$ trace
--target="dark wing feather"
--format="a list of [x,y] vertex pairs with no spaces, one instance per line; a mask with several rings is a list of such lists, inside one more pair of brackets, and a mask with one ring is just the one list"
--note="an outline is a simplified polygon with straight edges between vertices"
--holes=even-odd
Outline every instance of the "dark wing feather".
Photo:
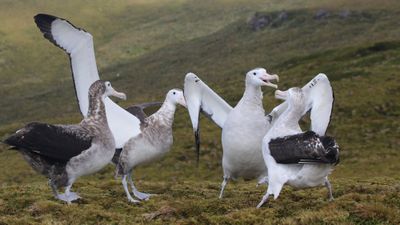
[[60,126],[34,122],[29,124],[5,140],[5,143],[19,149],[32,152],[50,159],[60,162],[66,162],[73,157],[80,154],[81,152],[90,148],[92,139],[87,133],[87,132],[78,126]]
[[140,120],[141,124],[145,125],[146,124],[145,120],[148,116],[144,110],[147,108],[149,108],[162,105],[162,102],[147,102],[149,103],[144,103],[131,106],[125,109]]
[[339,147],[336,142],[332,137],[326,136],[321,136],[321,137],[312,131],[307,131],[307,132],[280,138],[272,139],[269,143],[269,147],[271,155],[276,161],[278,163],[286,164],[303,163],[338,163],[339,157]]
[[52,43],[58,47],[63,48],[59,45],[58,45],[56,41],[55,41],[51,32],[51,25],[54,20],[58,19],[60,19],[56,17],[51,15],[43,14],[37,14],[34,18],[35,22],[40,30],[43,34],[43,36],[47,39]]

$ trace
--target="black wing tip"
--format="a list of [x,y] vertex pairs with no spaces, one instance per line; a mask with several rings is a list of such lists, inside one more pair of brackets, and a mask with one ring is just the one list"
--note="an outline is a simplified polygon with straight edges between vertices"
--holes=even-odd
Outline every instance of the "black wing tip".
[[35,22],[38,23],[46,23],[51,24],[54,20],[59,19],[58,17],[48,14],[42,13],[40,13],[34,16],[34,18]]
[[197,167],[199,166],[200,152],[200,133],[199,129],[197,129],[194,134],[195,134],[195,138],[196,152],[196,163]]
[[50,15],[46,14],[36,14],[38,15],[34,16],[34,20],[37,26],[42,33],[45,38],[58,47],[60,47],[55,41],[51,32],[51,28],[53,21],[60,18]]

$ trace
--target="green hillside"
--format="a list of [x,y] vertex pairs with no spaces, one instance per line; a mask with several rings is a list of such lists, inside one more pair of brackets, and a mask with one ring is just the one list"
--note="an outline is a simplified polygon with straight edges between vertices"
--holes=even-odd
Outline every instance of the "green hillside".
[[[0,146],[0,224],[130,224],[134,223],[179,224],[400,224],[400,152],[400,73],[400,2],[394,0],[318,1],[183,1],[178,0],[162,1],[67,1],[47,1],[1,1],[0,6],[0,84],[1,93],[0,138],[4,138],[29,121],[37,120],[55,123],[74,123],[81,119],[75,100],[67,56],[42,37],[31,18],[39,12],[51,13],[67,19],[93,34],[101,78],[110,80],[116,89],[127,93],[129,100],[119,103],[123,106],[146,101],[162,100],[168,90],[175,87],[182,88],[184,75],[189,71],[197,74],[233,106],[240,99],[244,88],[244,73],[255,67],[264,67],[280,76],[279,89],[303,85],[320,72],[327,74],[334,88],[335,98],[334,112],[328,134],[336,137],[341,147],[341,161],[331,176],[335,201],[327,202],[325,187],[298,191],[286,186],[277,201],[271,201],[261,209],[255,209],[266,187],[255,187],[255,182],[232,182],[227,186],[225,200],[216,199],[222,179],[220,129],[206,118],[201,119],[202,150],[199,168],[196,167],[191,125],[186,110],[179,108],[175,117],[173,150],[162,161],[137,169],[135,173],[138,189],[158,194],[140,206],[127,203],[121,183],[113,178],[113,167],[109,166],[98,174],[78,180],[73,187],[84,199],[70,206],[54,200],[45,178],[35,174],[16,152],[7,150],[7,145]],[[264,88],[264,102],[267,111],[280,102],[273,98],[273,89]],[[250,23],[255,18],[268,18],[269,23],[255,32]]]

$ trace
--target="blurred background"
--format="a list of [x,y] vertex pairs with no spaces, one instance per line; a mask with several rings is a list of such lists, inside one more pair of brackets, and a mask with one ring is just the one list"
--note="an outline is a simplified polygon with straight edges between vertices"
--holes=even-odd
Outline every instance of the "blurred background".
[[[78,203],[68,207],[53,199],[45,178],[36,174],[16,151],[8,151],[8,146],[0,144],[0,224],[60,224],[165,223],[188,224],[272,223],[305,224],[341,223],[400,224],[400,172],[400,119],[400,1],[394,0],[310,0],[306,1],[284,0],[161,0],[74,1],[44,0],[0,0],[0,135],[1,141],[28,122],[37,121],[52,123],[77,123],[82,119],[75,98],[68,57],[64,52],[43,38],[32,18],[38,13],[47,13],[63,18],[93,34],[100,77],[111,81],[116,89],[127,93],[128,100],[119,102],[124,107],[138,103],[163,100],[167,91],[172,88],[183,88],[183,80],[186,72],[194,72],[233,107],[243,95],[245,72],[256,67],[263,67],[280,76],[279,89],[286,89],[293,86],[302,86],[320,72],[327,73],[335,92],[335,105],[328,134],[336,137],[341,147],[341,161],[333,173],[331,180],[336,201],[327,203],[325,187],[298,191],[286,187],[278,200],[259,210],[255,208],[266,187],[255,187],[256,182],[233,182],[227,186],[226,199],[219,201],[217,196],[222,179],[220,129],[206,118],[201,119],[202,150],[199,167],[197,167],[190,121],[186,110],[180,107],[175,115],[174,134],[174,147],[162,161],[135,170],[138,189],[160,194],[138,206],[127,203],[120,181],[113,178],[113,167],[109,166],[98,174],[80,179],[73,187],[85,198]],[[280,102],[273,97],[274,90],[264,87],[264,105],[267,112]],[[302,124],[305,129],[309,121],[305,118]]]

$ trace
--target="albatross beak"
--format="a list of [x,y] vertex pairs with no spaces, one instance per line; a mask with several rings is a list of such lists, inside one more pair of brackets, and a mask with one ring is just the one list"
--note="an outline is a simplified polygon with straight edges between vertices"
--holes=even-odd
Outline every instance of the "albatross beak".
[[276,89],[279,87],[277,85],[270,82],[270,81],[275,80],[278,82],[279,82],[279,76],[275,74],[271,75],[267,73],[265,75],[261,76],[261,80],[264,82],[264,86],[267,86],[272,87]]
[[121,92],[117,92],[116,90],[112,89],[110,95],[113,96],[114,96],[121,99],[126,100],[126,94],[125,94]]
[[277,90],[275,92],[275,98],[278,99],[285,100],[287,99],[287,95],[288,95],[287,91],[283,91]]
[[187,105],[184,97],[182,96],[178,101],[179,104],[186,108],[187,108]]

